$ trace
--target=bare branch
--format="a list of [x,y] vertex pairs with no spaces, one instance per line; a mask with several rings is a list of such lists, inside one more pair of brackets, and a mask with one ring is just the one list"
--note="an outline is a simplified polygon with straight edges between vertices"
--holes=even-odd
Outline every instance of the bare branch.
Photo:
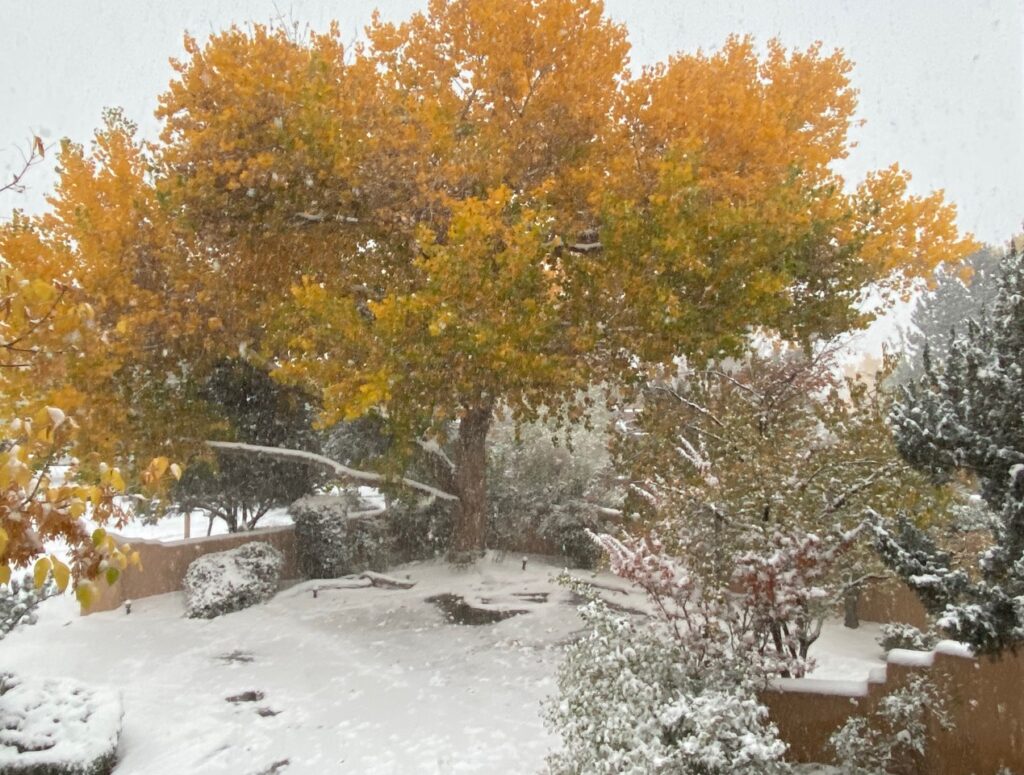
[[684,397],[674,390],[666,386],[653,385],[649,388],[655,391],[667,393],[686,406],[694,410],[707,417],[719,427],[725,428],[723,423],[708,409]]
[[33,136],[29,146],[28,156],[21,150],[22,162],[21,168],[14,173],[10,181],[4,184],[0,184],[0,193],[6,192],[21,193],[25,191],[24,179],[30,169],[42,161],[45,155],[45,147],[38,136]]

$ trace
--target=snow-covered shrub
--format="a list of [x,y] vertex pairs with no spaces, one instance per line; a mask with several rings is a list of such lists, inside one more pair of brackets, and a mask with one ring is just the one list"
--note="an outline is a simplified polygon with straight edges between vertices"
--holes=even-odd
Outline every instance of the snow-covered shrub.
[[300,572],[311,578],[335,578],[367,570],[385,571],[391,562],[392,541],[387,520],[382,509],[372,507],[361,501],[357,493],[349,492],[339,496],[307,496],[296,501],[289,508],[295,527],[297,560]]
[[659,615],[676,632],[702,631],[706,640],[702,648],[716,647],[749,664],[753,672],[764,678],[776,676],[802,677],[812,665],[807,652],[820,634],[823,620],[830,609],[825,591],[817,585],[841,551],[845,551],[860,531],[853,531],[825,538],[795,532],[777,535],[762,553],[747,552],[729,561],[737,567],[730,586],[707,585],[700,573],[687,565],[687,558],[668,555],[657,536],[619,539],[605,534],[595,538],[608,554],[611,571],[646,591]]
[[878,643],[887,652],[893,649],[904,649],[922,651],[931,650],[936,645],[938,638],[931,632],[925,632],[911,625],[900,623],[889,623],[881,625]]
[[[682,774],[704,775],[784,772],[787,766],[780,760],[786,749],[755,693],[755,685],[744,665],[722,650],[703,651],[697,643],[683,643],[664,621],[635,621],[610,611],[602,602],[594,600],[580,610],[586,624],[586,634],[570,646],[557,677],[559,694],[548,702],[545,711],[546,724],[562,737],[563,749],[548,758],[549,770],[556,775],[620,775]],[[693,641],[702,639],[695,630]]]
[[830,744],[836,755],[836,762],[842,764],[851,775],[879,775],[883,773],[897,773],[908,775],[923,773],[923,757],[930,738],[929,721],[933,717],[942,728],[949,729],[953,727],[946,706],[946,699],[936,686],[923,676],[915,675],[902,687],[882,698],[871,716],[853,716],[830,737]]
[[184,589],[186,597],[186,616],[193,618],[211,618],[248,607],[271,598],[278,589],[283,561],[282,554],[268,544],[254,541],[227,551],[208,554],[198,558],[189,565],[184,578]]
[[598,411],[595,401],[591,428],[575,427],[570,437],[556,442],[556,430],[551,423],[537,422],[517,426],[510,418],[501,418],[494,423],[488,438],[488,497],[494,517],[490,522],[488,545],[501,548],[515,545],[526,534],[533,534],[558,550],[576,567],[592,568],[600,557],[600,551],[589,537],[587,530],[603,533],[615,505],[622,499],[615,491],[615,481],[608,452],[607,413]]
[[121,697],[116,691],[90,688],[68,679],[26,679],[4,674],[0,676],[0,771],[8,775],[108,775],[115,767],[118,741],[121,733],[123,712]]
[[[801,541],[853,531],[862,523],[867,507],[889,514],[901,512],[920,522],[945,522],[948,497],[898,456],[887,420],[889,397],[873,382],[843,376],[834,345],[826,345],[815,356],[779,343],[735,358],[697,364],[676,364],[652,375],[642,388],[638,408],[617,423],[611,451],[629,487],[623,508],[633,525],[657,530],[672,554],[684,559],[688,569],[699,574],[706,585],[728,586],[737,572],[736,560],[788,537],[802,535]],[[847,626],[858,627],[857,605],[863,586],[884,569],[867,541],[859,541],[834,554],[829,562],[817,565],[813,588],[816,598],[806,598],[807,608],[820,610],[834,601],[844,603]]]
[[21,581],[13,577],[8,585],[0,585],[0,639],[2,639],[16,627],[22,624],[34,624],[36,620],[36,609],[42,601],[58,593],[56,583],[50,577],[41,588],[37,588],[33,582],[32,576],[29,572]]
[[453,511],[450,503],[439,499],[421,499],[404,494],[388,501],[386,518],[391,541],[392,560],[396,563],[435,558],[445,553],[449,547],[453,526]]

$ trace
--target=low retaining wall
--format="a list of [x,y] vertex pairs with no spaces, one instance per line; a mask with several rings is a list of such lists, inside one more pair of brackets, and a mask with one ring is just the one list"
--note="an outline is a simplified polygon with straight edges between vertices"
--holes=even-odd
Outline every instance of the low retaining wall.
[[891,651],[885,673],[861,684],[809,679],[779,681],[779,688],[763,692],[762,698],[783,739],[789,744],[791,759],[800,762],[828,762],[832,755],[828,748],[828,737],[851,716],[872,713],[882,697],[900,686],[915,672],[923,671],[948,694],[950,715],[955,726],[948,732],[932,722],[933,741],[926,752],[921,772],[931,775],[995,775],[1003,766],[1018,773],[1024,769],[1024,655],[1008,654],[997,660],[976,659],[965,653],[961,644],[942,642],[934,652]]
[[228,550],[252,541],[266,542],[282,553],[284,560],[281,579],[298,578],[293,525],[257,529],[252,531],[167,542],[118,537],[139,551],[142,569],[130,568],[125,570],[114,585],[108,586],[100,582],[101,595],[83,614],[112,610],[123,605],[127,601],[181,590],[185,573],[190,563],[205,554]]

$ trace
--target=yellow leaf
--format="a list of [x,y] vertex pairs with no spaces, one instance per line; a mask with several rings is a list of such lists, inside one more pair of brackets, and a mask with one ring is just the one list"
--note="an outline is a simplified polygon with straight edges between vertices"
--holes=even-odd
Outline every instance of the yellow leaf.
[[123,477],[118,469],[112,469],[110,473],[110,484],[117,492],[125,492],[126,486]]
[[0,568],[0,583],[5,584],[9,584],[11,577],[11,568],[7,565],[2,565]]
[[58,588],[62,593],[66,590],[69,584],[71,576],[69,567],[55,557],[53,557],[53,574]]
[[106,539],[106,531],[102,528],[97,528],[92,534],[91,539],[94,546],[98,548]]
[[43,557],[36,561],[34,566],[33,577],[35,588],[41,588],[45,583],[52,566],[48,558]]
[[9,541],[9,537],[5,530],[0,527],[0,557],[4,554]]
[[157,457],[152,460],[149,466],[149,470],[152,472],[154,481],[159,480],[165,473],[169,467],[170,461],[165,457]]
[[95,600],[96,596],[96,590],[93,584],[89,582],[82,582],[77,587],[75,591],[76,599],[83,608],[88,609]]

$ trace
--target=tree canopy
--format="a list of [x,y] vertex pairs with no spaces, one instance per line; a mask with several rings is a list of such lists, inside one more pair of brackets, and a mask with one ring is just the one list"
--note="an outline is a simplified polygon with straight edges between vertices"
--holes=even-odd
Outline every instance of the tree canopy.
[[217,420],[194,388],[221,358],[241,354],[320,398],[324,424],[374,413],[386,419],[400,454],[451,443],[451,468],[441,485],[457,496],[455,550],[481,549],[486,515],[485,444],[494,409],[502,405],[522,420],[553,412],[573,422],[585,415],[588,384],[629,380],[643,363],[708,357],[735,348],[753,327],[806,341],[863,323],[856,303],[872,282],[894,289],[970,251],[941,195],[911,196],[906,173],[893,166],[850,188],[832,168],[847,153],[856,99],[847,58],[819,47],[790,51],[774,40],[761,52],[749,38],[731,38],[716,52],[681,53],[638,73],[629,68],[626,28],[609,20],[599,0],[435,0],[400,25],[374,17],[363,43],[345,49],[337,27],[307,36],[277,27],[232,28],[200,42],[190,36],[158,111],[164,129],[156,144],[141,143],[123,117],[111,112],[90,148],[65,144],[52,214],[11,225],[0,239],[24,243],[46,278],[64,280],[95,310],[95,320],[66,360],[60,384],[91,445],[136,460],[143,450],[168,454]]

